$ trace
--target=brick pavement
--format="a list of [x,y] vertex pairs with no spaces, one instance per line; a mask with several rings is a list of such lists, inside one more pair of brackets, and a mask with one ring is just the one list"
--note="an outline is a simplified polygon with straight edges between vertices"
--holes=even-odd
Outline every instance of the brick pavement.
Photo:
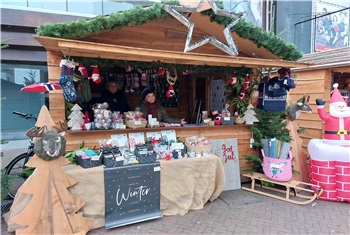
[[[242,190],[224,191],[214,202],[208,202],[202,210],[191,211],[185,215],[169,216],[165,216],[159,219],[144,222],[107,230],[104,228],[95,229],[88,232],[88,235],[117,234],[350,234],[350,204],[346,203],[323,201],[318,200],[313,207],[312,203],[305,205],[297,205],[257,194]],[[15,233],[8,233],[6,224],[2,223],[2,235],[12,235]]]

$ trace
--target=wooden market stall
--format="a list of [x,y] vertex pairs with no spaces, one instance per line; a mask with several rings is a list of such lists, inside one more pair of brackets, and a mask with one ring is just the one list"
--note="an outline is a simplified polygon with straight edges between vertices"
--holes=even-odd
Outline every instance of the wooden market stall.
[[341,48],[327,51],[313,53],[305,55],[297,61],[303,62],[307,62],[311,64],[309,68],[294,68],[292,73],[296,74],[296,81],[298,89],[291,90],[289,94],[292,102],[296,102],[301,97],[305,94],[310,95],[310,105],[312,108],[312,114],[302,114],[297,121],[300,128],[306,128],[306,130],[299,135],[303,141],[302,144],[307,164],[309,162],[309,158],[307,149],[310,139],[322,139],[324,132],[324,122],[319,117],[315,100],[321,98],[326,101],[325,107],[328,111],[333,83],[339,83],[339,89],[342,89],[345,84],[350,82],[350,62],[349,57],[350,51],[350,47]]
[[[35,38],[46,48],[49,77],[49,81],[58,81],[60,77],[60,69],[59,65],[62,58],[79,57],[94,59],[108,59],[118,61],[135,61],[152,63],[156,61],[166,65],[176,65],[204,67],[239,68],[251,68],[253,75],[257,73],[254,69],[278,67],[301,68],[309,67],[308,63],[294,62],[302,55],[294,46],[286,43],[280,38],[264,31],[242,20],[229,30],[238,48],[238,56],[227,55],[221,48],[209,43],[200,46],[189,52],[183,52],[188,32],[188,28],[164,10],[164,4],[156,4],[147,8],[136,8],[130,11],[117,13],[106,16],[101,16],[87,20],[80,20],[72,23],[50,24],[39,26]],[[181,140],[190,135],[203,134],[212,139],[225,138],[238,138],[240,169],[246,168],[246,161],[243,154],[256,154],[256,151],[248,147],[251,136],[248,125],[232,125],[230,126],[210,126],[180,127],[176,128],[176,134]],[[190,78],[179,75],[180,88],[180,106],[166,109],[170,115],[180,118],[189,113],[190,103],[196,99],[196,85],[189,86],[189,81],[197,81],[204,78],[205,97],[203,107],[208,109],[210,96],[208,95],[213,79],[228,79],[229,74],[217,73],[210,69],[205,73],[194,73]],[[228,17],[215,18],[216,14],[207,6],[202,5],[196,12],[184,13],[185,17],[195,24],[192,37],[196,44],[206,37],[211,36],[222,42],[226,41],[224,33],[225,26],[233,20]],[[84,141],[86,146],[98,146],[97,140],[107,138],[112,134],[121,133],[127,133],[135,131],[130,128],[125,130],[100,130],[68,132],[66,136],[67,142],[67,150],[74,150]],[[60,90],[50,92],[49,97],[51,116],[56,123],[66,118],[65,111],[65,101]],[[136,104],[140,96],[127,95],[131,105]]]

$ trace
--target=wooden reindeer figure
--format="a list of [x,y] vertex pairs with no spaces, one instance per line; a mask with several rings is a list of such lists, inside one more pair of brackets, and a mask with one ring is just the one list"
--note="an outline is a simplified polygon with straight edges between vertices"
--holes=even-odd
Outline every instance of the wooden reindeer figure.
[[287,109],[287,115],[289,120],[293,121],[299,118],[302,112],[308,113],[312,113],[312,110],[309,104],[310,95],[304,95],[302,101],[303,102],[298,102],[290,105]]
[[[86,234],[92,226],[93,220],[83,217],[83,213],[75,213],[84,206],[85,202],[81,199],[74,196],[67,189],[78,182],[64,173],[62,166],[70,163],[67,159],[63,157],[66,147],[66,141],[63,135],[67,129],[67,122],[60,122],[60,128],[44,126],[31,128],[27,133],[28,136],[37,137],[34,147],[35,155],[28,161],[27,166],[36,168],[33,173],[22,186],[19,190],[19,193],[32,194],[32,198],[29,204],[20,212],[12,218],[12,222],[24,226],[24,228],[16,229],[16,234]],[[41,112],[45,112],[51,118],[45,105]]]

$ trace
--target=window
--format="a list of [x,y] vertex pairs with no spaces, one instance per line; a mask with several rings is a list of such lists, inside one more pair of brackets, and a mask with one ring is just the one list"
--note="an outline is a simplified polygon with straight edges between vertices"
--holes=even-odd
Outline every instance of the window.
[[1,70],[1,125],[1,139],[21,139],[26,138],[25,133],[29,128],[35,125],[34,121],[19,118],[11,113],[15,111],[32,114],[37,117],[42,106],[45,105],[49,108],[48,103],[48,97],[47,93],[35,93],[20,91],[24,86],[36,83],[47,82],[48,78],[47,65],[32,65],[18,64],[2,63]]

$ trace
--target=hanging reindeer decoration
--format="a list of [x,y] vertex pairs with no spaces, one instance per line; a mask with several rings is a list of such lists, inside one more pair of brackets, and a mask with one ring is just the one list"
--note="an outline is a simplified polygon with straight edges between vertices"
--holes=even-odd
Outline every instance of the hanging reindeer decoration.
[[310,95],[304,95],[302,101],[303,102],[299,102],[289,105],[287,109],[287,116],[289,120],[293,121],[299,118],[302,112],[308,113],[312,113],[312,110],[309,104]]
[[60,122],[60,128],[53,127],[57,130],[47,130],[47,126],[37,127],[33,127],[26,132],[27,136],[32,137],[41,137],[36,140],[34,147],[34,151],[37,156],[44,160],[49,160],[47,161],[53,160],[61,156],[65,153],[66,149],[66,141],[64,137],[65,132],[68,128],[67,122]]

